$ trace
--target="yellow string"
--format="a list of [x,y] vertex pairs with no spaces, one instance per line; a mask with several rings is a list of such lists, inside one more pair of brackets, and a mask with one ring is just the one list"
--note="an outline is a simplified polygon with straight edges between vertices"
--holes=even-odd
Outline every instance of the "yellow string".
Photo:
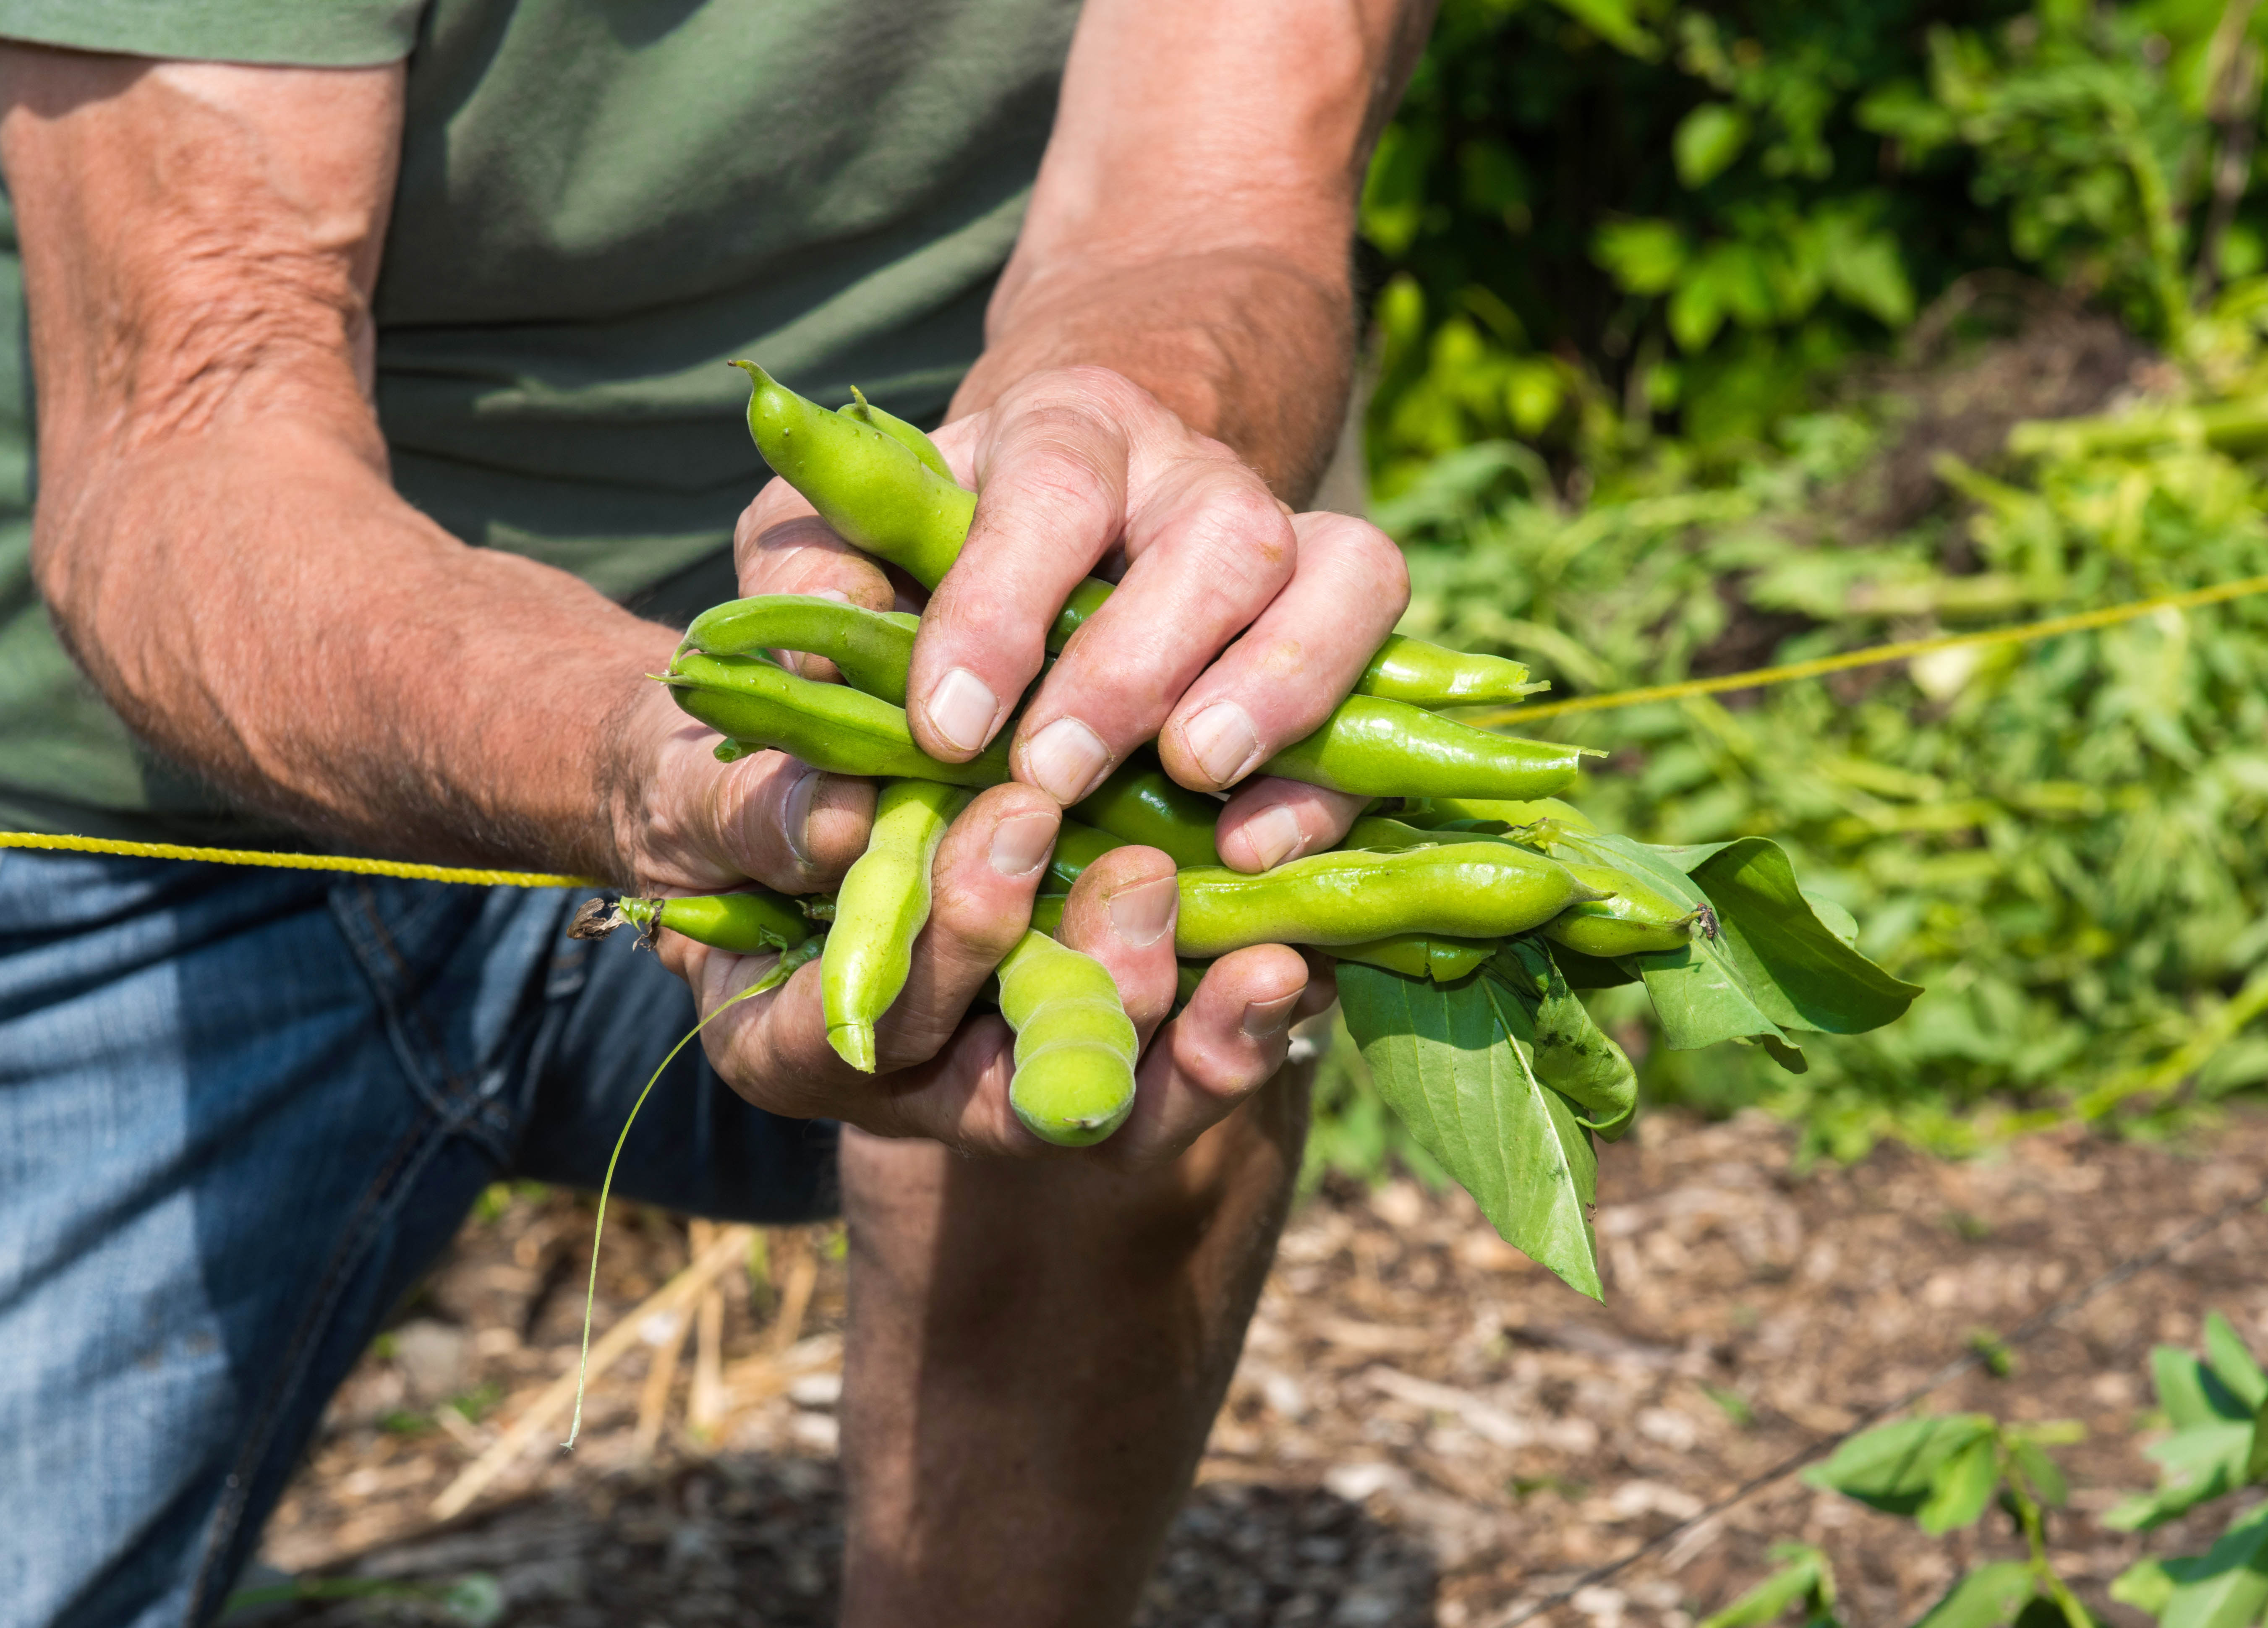
[[[1889,643],[1812,660],[1669,684],[1462,715],[1466,722],[1489,726],[1769,686],[1922,656],[1940,650],[2028,642],[2068,633],[2116,625],[2163,610],[2192,608],[2268,592],[2268,575],[2006,627]],[[0,848],[52,849],[227,864],[337,872],[475,885],[530,887],[600,886],[585,878],[545,873],[448,867],[369,858],[215,848],[63,835],[0,832]]]
[[1624,708],[1646,703],[1773,685],[1918,656],[1945,649],[2027,642],[2068,633],[2110,626],[2168,609],[2186,609],[2268,592],[2268,576],[2258,576],[2007,627],[1894,642],[1811,660],[1731,674],[1459,715],[1466,722],[1486,727],[1570,714]]
[[292,854],[0,831],[0,848],[48,849],[278,869],[338,872],[474,885],[525,887],[585,887],[600,885],[578,877],[536,872],[451,867],[354,856]]

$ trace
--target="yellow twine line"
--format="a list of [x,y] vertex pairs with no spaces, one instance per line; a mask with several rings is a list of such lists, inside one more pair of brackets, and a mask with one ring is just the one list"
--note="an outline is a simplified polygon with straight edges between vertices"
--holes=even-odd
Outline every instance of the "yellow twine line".
[[2163,610],[2191,608],[2268,592],[2268,576],[2211,586],[2007,627],[1894,642],[1811,660],[1725,675],[1462,715],[1466,722],[1484,726],[1528,722],[1562,715],[1619,708],[1650,702],[1763,686],[1911,658],[1946,649],[2028,642],[2066,633],[2110,626]]
[[0,831],[0,848],[46,849],[276,869],[338,872],[462,884],[533,888],[600,886],[571,876],[523,871],[449,867],[355,856],[292,854]]
[[[1997,629],[1895,642],[1799,663],[1680,682],[1463,715],[1469,722],[1493,725],[1769,686],[1960,648],[2021,643],[2067,633],[2110,626],[2167,609],[2187,609],[2268,592],[2268,575]],[[545,873],[448,867],[351,856],[287,854],[0,831],[0,848],[52,849],[258,867],[350,873],[462,884],[538,888],[600,886],[585,878]]]

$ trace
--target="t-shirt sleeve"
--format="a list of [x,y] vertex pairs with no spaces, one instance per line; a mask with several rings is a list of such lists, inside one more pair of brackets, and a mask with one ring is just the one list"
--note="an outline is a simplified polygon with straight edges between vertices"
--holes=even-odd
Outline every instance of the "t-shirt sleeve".
[[363,68],[397,61],[409,55],[427,0],[0,0],[0,39],[136,56],[274,65]]

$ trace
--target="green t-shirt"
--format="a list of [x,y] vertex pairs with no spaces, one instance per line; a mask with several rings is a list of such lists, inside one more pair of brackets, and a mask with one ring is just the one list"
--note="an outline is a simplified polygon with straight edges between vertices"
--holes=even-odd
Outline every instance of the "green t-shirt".
[[[979,349],[983,304],[1014,240],[1050,124],[1077,0],[0,0],[0,37],[136,55],[320,67],[409,61],[401,167],[376,297],[378,405],[400,493],[460,538],[558,565],[623,601],[683,612],[730,593],[730,528],[764,473],[744,427],[745,378],[724,362],[747,355],[821,400],[846,400],[850,383],[901,415],[933,422]],[[14,222],[0,199],[0,828],[204,841],[276,835],[136,742],[59,647],[27,568],[33,414]]]

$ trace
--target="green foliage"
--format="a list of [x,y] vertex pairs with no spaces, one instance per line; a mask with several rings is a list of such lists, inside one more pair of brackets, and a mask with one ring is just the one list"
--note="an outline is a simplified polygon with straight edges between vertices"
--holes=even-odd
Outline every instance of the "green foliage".
[[[1653,843],[1700,845],[1767,836],[1784,847],[1808,892],[1857,920],[1857,949],[1897,979],[1930,988],[1904,1021],[1863,1036],[1825,1035],[1806,1045],[1812,1071],[1801,1082],[1774,1082],[1758,1053],[1688,1059],[1652,1048],[1640,1064],[1651,1091],[1716,1108],[1763,1098],[1804,1116],[1815,1147],[1853,1154],[1885,1126],[1955,1148],[1970,1144],[1969,1113],[1989,1099],[2052,1103],[2117,1089],[2207,1029],[2268,947],[2268,854],[2254,840],[2268,804],[2268,601],[2257,598],[2026,645],[1955,653],[1832,683],[1802,682],[1761,692],[1744,708],[1699,698],[1530,725],[1612,754],[1574,800],[1602,825]],[[1405,539],[1414,584],[1406,632],[1526,658],[1567,693],[1675,680],[1703,668],[1808,657],[1900,636],[2109,604],[2268,573],[2262,470],[2195,440],[2102,451],[2069,441],[2003,479],[1948,465],[1955,500],[1884,536],[1834,517],[1877,476],[1899,416],[1894,404],[1791,422],[1786,456],[1752,461],[1723,487],[1617,495],[1578,509],[1557,499],[1524,448],[1486,443],[1443,459],[1378,515]],[[2205,1087],[2222,1093],[2268,1078],[2268,1055],[2253,1045],[2215,1053]],[[1612,989],[1594,998],[1609,1032],[1660,1032],[1646,1004]]]
[[1636,1081],[1619,1050],[1597,1032],[1543,949],[1519,940],[1481,972],[1447,986],[1351,962],[1339,968],[1339,989],[1346,1019],[1377,1089],[1418,1142],[1469,1192],[1501,1236],[1584,1294],[1602,1297],[1589,1214],[1595,1200],[1596,1161],[1590,1132],[1626,1126],[1635,1104]]
[[2156,0],[2099,7],[2046,0],[2028,10],[2005,0],[1841,0],[1825,6],[1786,0],[1445,0],[1431,47],[1368,176],[1361,219],[1381,289],[1375,308],[1381,374],[1369,430],[1381,494],[1398,495],[1437,458],[1482,439],[1517,436],[1601,475],[1631,459],[1686,458],[1719,471],[1771,437],[1788,413],[1816,404],[1822,375],[1857,353],[1881,349],[1954,280],[1979,270],[2020,269],[2112,303],[2138,331],[2183,345],[2192,274],[2207,284],[2260,269],[2268,211],[2213,193],[2229,163],[2249,175],[2250,154],[2216,134],[2257,115],[2258,49],[2268,16],[2204,0]]
[[[2080,1439],[2081,1427],[2071,1423],[2012,1424],[1972,1413],[1911,1419],[1869,1430],[1844,1441],[1830,1459],[1806,1472],[1807,1481],[1891,1514],[1908,1516],[1935,1536],[1971,1528],[1995,1505],[2007,1512],[2026,1545],[2027,1558],[1985,1562],[1961,1575],[1913,1628],[2092,1628],[2093,1618],[2053,1568],[2045,1538],[2044,1512],[2066,1501],[2066,1478],[2046,1449]],[[2268,1378],[2226,1319],[2215,1312],[2207,1317],[2203,1353],[2159,1347],[2151,1364],[2161,1405],[2176,1427],[2175,1436],[2151,1450],[2168,1471],[2160,1492],[2121,1505],[2123,1510],[2156,1509],[2150,1520],[2110,1518],[2112,1525],[2150,1525],[2263,1478],[2241,1470],[2206,1490],[2178,1467],[2211,1455],[2191,1448],[2167,1453],[2175,1443],[2242,1422],[2248,1434],[2268,1392]],[[2253,1628],[2268,1611],[2268,1503],[2240,1510],[2205,1555],[2145,1558],[2112,1583],[2111,1598],[2150,1614],[2166,1628]],[[1800,1602],[1810,1624],[1830,1623],[1835,1583],[1826,1557],[1816,1550],[1784,1544],[1772,1551],[1781,1568],[1700,1628],[1764,1628]]]
[[1785,1544],[1773,1546],[1770,1556],[1780,1563],[1779,1569],[1724,1609],[1703,1619],[1697,1628],[1761,1628],[1779,1619],[1791,1606],[1801,1605],[1808,1628],[1840,1628],[1834,1610],[1835,1588],[1831,1566],[1824,1552],[1807,1544]]

